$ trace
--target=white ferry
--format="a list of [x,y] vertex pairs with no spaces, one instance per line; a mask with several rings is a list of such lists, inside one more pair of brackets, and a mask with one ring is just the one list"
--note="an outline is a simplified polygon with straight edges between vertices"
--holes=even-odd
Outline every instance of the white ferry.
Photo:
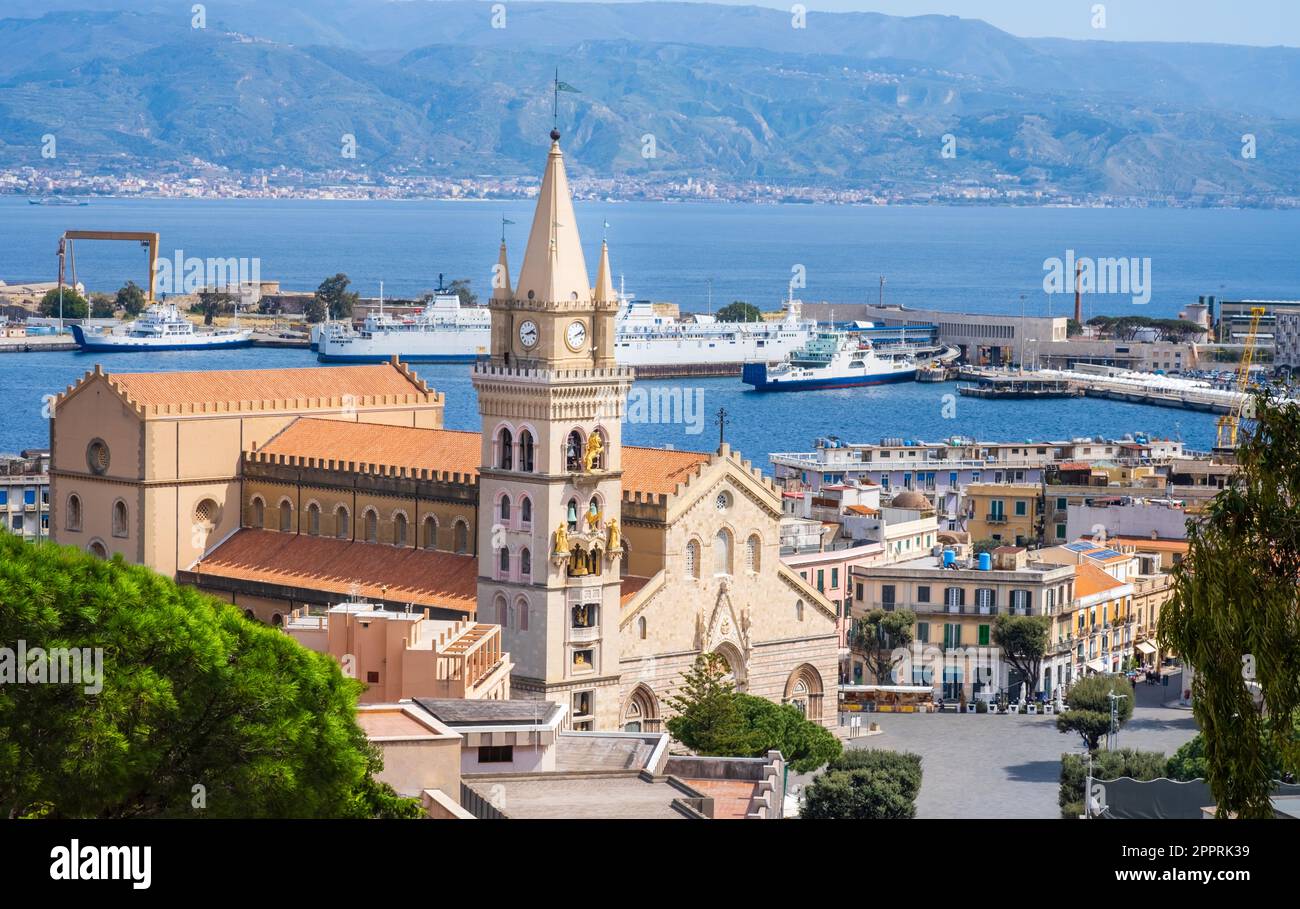
[[368,315],[359,330],[344,322],[325,323],[313,330],[313,347],[318,351],[318,359],[325,362],[383,362],[395,355],[408,362],[472,362],[488,353],[491,339],[491,317],[488,307],[462,305],[458,295],[439,288],[424,309],[414,316],[396,317],[384,312],[381,292],[379,311]]
[[[634,300],[620,293],[621,303],[616,323],[615,355],[617,362],[651,372],[730,367],[732,374],[748,361],[778,362],[807,343],[816,331],[816,321],[800,317],[799,300],[788,301],[783,320],[748,323],[719,322],[713,317],[697,313],[688,321],[652,302]],[[490,316],[488,308],[462,306],[457,295],[440,291],[419,315],[398,320],[381,312],[369,315],[359,330],[339,321],[313,327],[312,345],[322,361],[379,362],[396,355],[409,362],[471,362],[487,354],[490,346]]]
[[855,332],[821,331],[806,345],[774,368],[763,362],[745,363],[741,380],[758,391],[793,391],[864,386],[914,380],[917,372],[917,362],[906,350],[880,355],[868,339]]
[[151,305],[122,333],[85,331],[82,326],[73,324],[71,328],[75,340],[81,350],[101,352],[128,351],[206,350],[243,347],[251,343],[252,330],[233,328],[216,329],[210,332],[197,332],[193,323],[184,318],[175,304],[156,303]]

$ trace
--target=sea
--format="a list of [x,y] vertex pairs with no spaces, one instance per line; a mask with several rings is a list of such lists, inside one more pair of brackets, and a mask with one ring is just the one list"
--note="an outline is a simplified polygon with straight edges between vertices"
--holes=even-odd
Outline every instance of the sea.
[[[1300,299],[1300,212],[1267,210],[841,206],[578,201],[575,207],[590,270],[594,269],[602,237],[608,239],[615,278],[639,298],[677,302],[684,310],[706,312],[740,299],[769,310],[792,293],[806,301],[845,303],[877,302],[990,314],[1063,315],[1072,312],[1072,297],[1044,292],[1051,259],[1120,257],[1137,262],[1151,293],[1088,294],[1084,314],[1170,317],[1203,294],[1228,299]],[[313,290],[325,277],[344,271],[364,296],[413,297],[445,281],[464,277],[485,298],[503,230],[513,275],[518,273],[532,213],[532,202],[131,199],[96,199],[84,207],[31,206],[22,197],[0,196],[0,281],[55,281],[58,238],[67,228],[159,231],[162,257],[257,258],[261,277],[290,290]],[[759,395],[734,378],[638,381],[623,438],[631,444],[710,450],[723,438],[764,470],[771,452],[809,451],[819,436],[866,443],[888,438],[938,441],[955,436],[1034,441],[1139,433],[1181,439],[1194,449],[1208,449],[1214,440],[1214,416],[1187,411],[1090,399],[1014,402],[958,397],[953,382]],[[0,452],[48,445],[47,400],[99,362],[108,371],[201,370],[307,366],[316,363],[310,351],[256,348],[232,351],[95,354],[68,352],[0,354]],[[77,278],[91,289],[114,290],[127,280],[145,281],[145,253],[131,244],[80,241],[75,245]],[[418,365],[417,371],[447,396],[447,428],[478,429],[476,404],[466,365]]]

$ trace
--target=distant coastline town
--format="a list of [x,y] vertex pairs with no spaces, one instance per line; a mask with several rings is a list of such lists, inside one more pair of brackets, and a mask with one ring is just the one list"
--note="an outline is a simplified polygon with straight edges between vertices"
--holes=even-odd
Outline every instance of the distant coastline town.
[[[460,177],[396,172],[367,173],[352,169],[311,170],[291,167],[241,172],[195,159],[120,172],[87,169],[20,166],[0,169],[0,195],[24,195],[34,200],[104,197],[127,198],[385,200],[435,199],[468,201],[535,198],[539,184],[536,176],[518,175]],[[1012,174],[994,173],[990,178],[919,181],[883,178],[868,186],[800,185],[789,182],[728,179],[724,176],[574,177],[573,198],[583,200],[854,205],[989,205],[1120,208],[1300,208],[1300,197],[1267,193],[1173,194],[1156,196],[1069,192],[1052,186],[1025,186]]]

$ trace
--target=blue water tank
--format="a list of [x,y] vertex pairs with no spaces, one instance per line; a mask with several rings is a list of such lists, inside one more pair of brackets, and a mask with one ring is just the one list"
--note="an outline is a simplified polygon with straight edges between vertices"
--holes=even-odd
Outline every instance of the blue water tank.
[[986,552],[984,553],[980,553],[978,559],[978,569],[981,571],[990,571],[992,567],[991,555]]
[[956,553],[952,550],[944,550],[942,556],[942,564],[944,568],[949,568],[956,563]]

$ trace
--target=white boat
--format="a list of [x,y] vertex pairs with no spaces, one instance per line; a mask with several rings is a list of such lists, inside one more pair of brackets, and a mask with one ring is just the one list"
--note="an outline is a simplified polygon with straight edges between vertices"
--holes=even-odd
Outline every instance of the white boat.
[[422,311],[413,316],[395,317],[384,311],[381,292],[379,310],[368,315],[359,330],[344,322],[326,322],[313,331],[313,344],[322,362],[383,362],[395,355],[408,362],[472,362],[488,353],[491,339],[491,316],[488,307],[462,305],[458,295],[439,288]]
[[[621,303],[616,322],[615,355],[617,362],[649,371],[731,367],[737,369],[749,361],[777,362],[807,343],[816,331],[816,321],[801,318],[799,300],[788,300],[783,320],[746,323],[722,322],[700,313],[684,319],[654,303],[620,294]],[[313,328],[312,345],[322,361],[351,362],[380,362],[396,355],[408,362],[470,362],[488,354],[490,343],[490,316],[488,308],[462,306],[457,295],[439,292],[420,314],[398,320],[380,311],[368,316],[359,330],[344,322],[326,322]]]
[[242,347],[251,343],[251,329],[225,328],[207,332],[197,332],[193,323],[184,318],[175,304],[155,303],[145,309],[124,333],[86,331],[79,325],[72,325],[71,330],[80,350],[103,352],[150,350],[151,351],[220,349]]
[[912,380],[916,377],[917,362],[905,352],[879,354],[869,339],[855,332],[826,331],[819,333],[806,345],[784,362],[773,367],[761,362],[744,364],[742,381],[760,391],[793,391],[864,386]]

